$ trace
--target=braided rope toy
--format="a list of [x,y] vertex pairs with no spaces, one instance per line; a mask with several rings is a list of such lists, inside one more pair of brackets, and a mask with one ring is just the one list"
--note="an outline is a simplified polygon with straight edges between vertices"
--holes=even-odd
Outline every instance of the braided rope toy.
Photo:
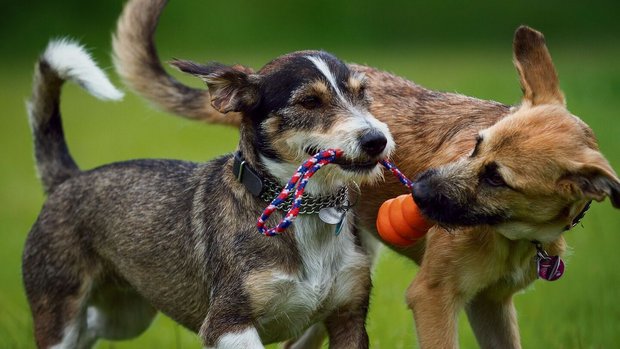
[[[285,231],[297,217],[302,203],[302,197],[309,179],[321,168],[325,165],[334,162],[343,155],[343,151],[339,149],[328,149],[319,152],[308,159],[298,168],[292,177],[276,198],[269,204],[257,221],[257,228],[260,233],[266,236],[273,236],[278,235]],[[406,216],[410,218],[406,222],[415,222],[415,235],[419,236],[421,231],[426,232],[429,226],[421,215],[410,194],[406,194],[401,197],[386,201],[380,209],[377,224],[379,228],[379,220],[385,217],[393,216],[397,217]],[[407,231],[412,229],[411,225],[396,224],[397,232],[395,231],[389,219],[381,224],[379,231],[380,236],[386,241],[401,247],[414,243],[416,239],[405,238],[401,235],[407,236]],[[266,228],[266,222],[279,205],[284,202],[294,189],[293,203],[277,226],[273,228]],[[404,201],[405,197],[409,197],[407,208],[410,209],[406,212],[400,212],[400,216],[388,213],[386,216],[384,206],[394,200]],[[413,183],[390,161],[384,159],[379,162],[394,174],[407,189],[412,189]],[[412,211],[415,217],[409,217]],[[414,210],[410,210],[413,204]],[[396,222],[401,223],[402,219]]]
[[[280,193],[267,207],[259,218],[257,224],[258,231],[262,234],[268,236],[272,236],[280,234],[289,227],[298,215],[302,201],[302,197],[309,179],[321,168],[325,165],[333,162],[343,154],[343,151],[338,149],[327,149],[316,154],[304,162],[296,171],[287,184]],[[276,210],[278,205],[285,201],[293,189],[295,189],[293,203],[280,223],[275,228],[266,228],[265,224],[271,214]]]
[[400,181],[403,185],[405,185],[411,191],[414,183],[401,172],[393,163],[389,161],[384,159],[385,160],[381,160],[381,164],[386,168],[392,172]]

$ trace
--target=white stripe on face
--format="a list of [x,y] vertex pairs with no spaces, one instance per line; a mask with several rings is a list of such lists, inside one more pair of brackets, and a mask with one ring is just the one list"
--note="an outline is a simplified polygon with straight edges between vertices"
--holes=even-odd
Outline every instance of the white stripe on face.
[[325,61],[321,58],[313,56],[306,56],[306,58],[310,60],[316,67],[325,77],[333,88],[343,104],[349,107],[351,107],[350,103],[344,98],[344,96],[338,86],[335,78],[333,73],[330,69]]
[[343,131],[345,135],[350,135],[348,143],[355,144],[355,151],[351,150],[351,153],[356,154],[359,150],[357,146],[359,134],[363,133],[364,129],[369,130],[374,129],[380,132],[387,138],[388,142],[386,146],[385,153],[387,156],[391,153],[394,147],[394,141],[386,124],[378,120],[365,108],[361,109],[353,105],[349,100],[345,98],[336,81],[334,74],[330,69],[326,61],[319,57],[315,56],[306,56],[324,76],[335,91],[339,99],[343,105],[354,117],[349,119],[341,125],[345,128]]

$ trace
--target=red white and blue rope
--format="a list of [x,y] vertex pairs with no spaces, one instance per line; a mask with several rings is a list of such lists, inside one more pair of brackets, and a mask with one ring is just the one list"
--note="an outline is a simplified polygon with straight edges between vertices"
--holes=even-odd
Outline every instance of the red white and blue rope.
[[[334,161],[343,154],[342,150],[336,149],[327,149],[316,154],[307,160],[297,169],[295,173],[277,197],[272,201],[259,218],[257,223],[257,227],[260,233],[267,236],[273,236],[282,233],[294,220],[298,216],[305,187],[311,177],[323,166]],[[280,223],[274,228],[266,228],[265,225],[270,215],[276,210],[278,205],[285,201],[294,188],[293,204]]]
[[381,160],[381,164],[386,168],[392,172],[400,181],[401,183],[411,190],[413,185],[413,181],[412,181],[405,176],[395,165],[395,164],[385,159]]
[[[304,162],[296,171],[287,184],[280,193],[267,207],[257,221],[257,227],[259,232],[266,236],[273,236],[281,234],[289,227],[299,214],[300,208],[302,204],[302,197],[309,179],[321,168],[325,165],[333,162],[343,155],[343,151],[339,149],[327,149],[316,154]],[[293,202],[290,209],[286,212],[285,216],[275,228],[267,228],[266,223],[272,213],[276,210],[278,205],[285,201],[294,189]],[[395,165],[387,160],[382,160],[381,164],[388,169],[406,186],[411,189],[413,182],[406,177]]]

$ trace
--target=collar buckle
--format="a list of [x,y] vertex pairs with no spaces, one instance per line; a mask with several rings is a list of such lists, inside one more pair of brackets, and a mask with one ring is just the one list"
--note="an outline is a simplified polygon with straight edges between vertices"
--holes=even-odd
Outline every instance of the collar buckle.
[[254,196],[260,196],[263,192],[264,186],[263,181],[259,175],[250,167],[242,156],[239,151],[234,154],[233,173],[238,181],[244,185]]

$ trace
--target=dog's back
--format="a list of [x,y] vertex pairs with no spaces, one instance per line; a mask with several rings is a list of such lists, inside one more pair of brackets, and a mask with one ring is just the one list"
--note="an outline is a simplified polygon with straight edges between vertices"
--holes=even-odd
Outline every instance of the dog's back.
[[[217,262],[235,254],[227,249],[235,237],[256,235],[253,224],[255,207],[248,207],[243,194],[234,197],[235,189],[228,184],[233,183],[240,189],[231,172],[232,156],[228,154],[205,165],[173,160],[138,160],[109,164],[89,171],[81,171],[71,156],[64,139],[59,102],[62,84],[67,80],[75,81],[92,94],[103,99],[118,99],[123,95],[111,85],[103,73],[81,47],[69,41],[51,42],[36,66],[33,95],[28,107],[34,139],[37,167],[48,198],[27,239],[23,259],[23,274],[25,286],[35,321],[35,334],[39,348],[59,343],[68,347],[89,346],[97,337],[124,338],[135,336],[148,327],[156,311],[153,306],[165,312],[190,329],[198,331],[207,311],[209,294],[207,280],[212,280],[222,264]],[[214,201],[225,214],[209,208]],[[263,259],[268,259],[269,248],[263,245],[264,254]],[[97,323],[86,327],[85,316]],[[215,234],[227,230],[236,234]],[[247,253],[240,242],[240,253]],[[110,299],[119,304],[108,304]]]
[[[171,239],[165,248],[157,243],[160,234],[184,234],[190,231],[191,220],[188,216],[194,203],[193,191],[199,184],[197,172],[221,171],[218,163],[208,168],[200,168],[195,164],[178,161],[144,160],[112,164],[88,171],[80,171],[70,154],[64,138],[59,105],[61,86],[67,80],[75,81],[92,94],[103,99],[119,99],[123,95],[113,87],[82,47],[68,41],[57,41],[50,44],[36,66],[32,99],[27,106],[34,139],[37,167],[48,198],[27,239],[23,259],[23,272],[25,286],[35,320],[35,334],[39,348],[58,344],[71,347],[77,345],[86,346],[99,335],[122,338],[142,331],[148,326],[155,312],[151,305],[128,286],[121,274],[139,266],[144,280],[161,281],[156,274],[158,268],[166,266],[170,269],[178,259],[169,256],[184,251],[190,256],[194,247],[190,235],[183,239]],[[86,309],[85,300],[88,294],[97,304],[97,293],[115,294],[114,298],[127,309],[123,316],[132,313],[131,321],[121,321]],[[85,333],[79,324],[85,316],[99,320],[99,330],[109,333]],[[105,261],[117,260],[120,255],[126,256],[124,264],[106,265]],[[106,321],[120,321],[121,327],[104,329]],[[109,282],[120,286],[98,288],[95,284]],[[145,256],[159,253],[159,258],[146,261]],[[178,283],[179,289],[186,285]],[[227,162],[225,157],[218,162]]]

